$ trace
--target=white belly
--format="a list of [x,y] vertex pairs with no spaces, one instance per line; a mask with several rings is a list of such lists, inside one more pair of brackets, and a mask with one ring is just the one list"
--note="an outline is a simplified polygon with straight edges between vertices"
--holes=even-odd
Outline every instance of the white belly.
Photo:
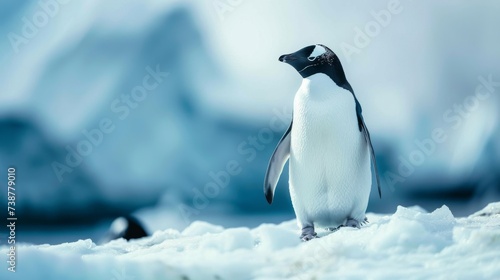
[[313,223],[320,226],[330,227],[337,226],[345,222],[348,217],[363,222],[368,201],[371,185],[371,170],[368,146],[358,128],[354,97],[350,92],[337,86],[329,77],[323,74],[316,74],[304,80],[295,97],[293,123],[291,134],[290,175],[290,192],[295,212],[300,226],[306,223]]

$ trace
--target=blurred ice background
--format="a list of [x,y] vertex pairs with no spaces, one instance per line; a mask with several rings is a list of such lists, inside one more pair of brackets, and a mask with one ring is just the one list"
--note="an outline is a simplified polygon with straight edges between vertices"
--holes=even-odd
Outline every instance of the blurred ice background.
[[[481,77],[500,83],[500,32],[499,3],[495,1],[369,1],[211,1],[97,1],[0,1],[0,185],[5,188],[8,166],[16,167],[17,189],[18,240],[37,243],[56,243],[84,238],[99,238],[113,217],[133,213],[145,222],[149,230],[185,227],[192,221],[201,219],[226,226],[243,225],[248,226],[294,218],[287,187],[287,171],[278,187],[275,202],[269,207],[263,196],[262,183],[269,157],[289,122],[293,97],[301,81],[292,68],[278,62],[278,56],[315,43],[324,43],[337,53],[363,107],[365,119],[371,132],[382,179],[383,198],[379,201],[374,190],[369,206],[371,212],[394,212],[397,205],[420,205],[430,211],[446,203],[456,216],[469,214],[500,198],[500,133],[498,121],[500,86],[494,86],[485,100],[474,98]],[[68,150],[74,150],[87,139],[83,132],[97,130],[104,119],[112,122],[113,131],[105,134],[76,167],[68,167],[60,181],[53,167],[54,162],[67,165]],[[124,98],[149,75],[148,69],[169,72],[141,101],[128,106]],[[427,143],[437,128],[445,132],[445,142],[426,145],[429,151],[425,155],[415,142]],[[214,187],[225,171],[236,170],[225,187]],[[374,24],[391,6],[399,11]],[[6,210],[6,190],[1,190],[0,206]]]

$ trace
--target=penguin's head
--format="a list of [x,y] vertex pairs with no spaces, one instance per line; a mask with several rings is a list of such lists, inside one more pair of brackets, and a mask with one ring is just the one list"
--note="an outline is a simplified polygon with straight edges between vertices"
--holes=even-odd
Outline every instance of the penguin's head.
[[120,217],[113,221],[109,230],[108,235],[105,239],[105,241],[108,241],[120,238],[126,239],[127,241],[131,239],[136,239],[148,236],[143,226],[137,219],[131,216],[126,216],[124,217]]
[[296,69],[301,76],[305,78],[318,73],[323,73],[331,76],[344,75],[343,69],[339,60],[335,53],[327,47],[321,44],[308,46],[290,54],[286,54],[279,57],[279,61],[289,64]]

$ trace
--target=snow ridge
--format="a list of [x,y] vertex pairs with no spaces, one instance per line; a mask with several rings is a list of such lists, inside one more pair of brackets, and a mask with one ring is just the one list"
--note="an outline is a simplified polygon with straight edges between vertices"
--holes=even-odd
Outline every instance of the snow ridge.
[[[318,231],[321,237],[308,242],[300,242],[295,220],[277,224],[263,224],[255,228],[225,228],[204,222],[194,222],[182,232],[170,229],[155,232],[152,236],[127,242],[121,239],[97,246],[91,239],[56,245],[40,245],[18,244],[17,249],[18,264],[17,273],[12,273],[4,269],[0,272],[0,279],[202,279],[319,279],[344,278],[371,278],[375,279],[402,278],[422,279],[439,277],[451,279],[462,278],[491,279],[500,277],[500,213],[500,203],[494,203],[477,213],[465,218],[455,218],[446,205],[429,214],[419,207],[406,208],[399,206],[393,215],[368,214],[370,224],[360,229],[344,228],[332,233]],[[0,253],[5,256],[8,246],[1,246]]]

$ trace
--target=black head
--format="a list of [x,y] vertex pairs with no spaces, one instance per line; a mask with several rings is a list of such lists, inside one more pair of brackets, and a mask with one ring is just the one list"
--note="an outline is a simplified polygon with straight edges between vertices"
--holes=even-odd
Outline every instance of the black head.
[[148,236],[142,224],[135,218],[131,216],[126,216],[124,217],[119,217],[112,223],[111,228],[106,239],[106,241],[122,238],[126,239],[127,241],[131,239],[136,239]]
[[340,86],[347,82],[342,66],[336,54],[327,47],[321,44],[315,44],[301,49],[294,53],[283,55],[279,57],[279,61],[287,63],[294,67],[303,78],[305,78],[318,73],[323,73],[329,76]]

